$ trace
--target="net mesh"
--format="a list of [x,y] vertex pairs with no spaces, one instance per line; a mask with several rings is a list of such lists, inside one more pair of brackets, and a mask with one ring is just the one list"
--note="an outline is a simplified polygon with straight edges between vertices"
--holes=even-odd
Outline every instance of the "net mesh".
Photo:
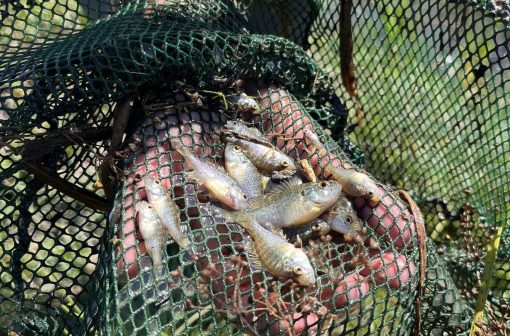
[[[244,334],[321,333],[363,335],[409,334],[415,326],[419,259],[414,213],[392,188],[405,188],[422,209],[429,238],[425,286],[422,298],[422,335],[468,334],[473,313],[471,308],[480,289],[481,275],[490,240],[509,219],[508,96],[510,82],[508,6],[505,2],[387,1],[355,1],[352,7],[353,53],[357,82],[357,97],[349,96],[340,80],[340,1],[183,1],[30,0],[0,4],[0,147],[2,188],[0,192],[0,332],[51,334]],[[190,146],[202,158],[222,164],[221,126],[230,119],[247,117],[220,96],[241,90],[256,98],[261,106],[260,115],[250,121],[262,131],[299,139],[304,128],[312,126],[330,152],[307,154],[300,140],[274,139],[276,145],[294,158],[309,157],[316,173],[325,178],[324,165],[330,161],[362,167],[380,181],[386,194],[377,206],[358,198],[352,200],[366,230],[364,243],[351,242],[334,233],[304,245],[318,274],[317,287],[307,290],[272,278],[269,273],[257,270],[244,256],[244,230],[206,211],[202,204],[209,202],[197,184],[186,176],[183,158],[173,150],[172,141],[177,139]],[[181,220],[194,249],[184,252],[169,238],[164,255],[165,282],[153,279],[150,259],[137,231],[136,204],[146,196],[141,178],[148,174],[159,177],[181,209]],[[509,266],[508,231],[504,229],[486,306],[488,329],[508,329]],[[112,152],[118,114],[126,97],[130,103],[125,142]],[[98,187],[102,162],[113,162],[114,200],[107,203],[108,189]]]

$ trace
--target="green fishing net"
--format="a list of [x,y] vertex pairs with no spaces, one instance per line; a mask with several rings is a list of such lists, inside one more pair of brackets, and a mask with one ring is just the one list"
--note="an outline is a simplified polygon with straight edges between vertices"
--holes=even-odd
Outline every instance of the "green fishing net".
[[[417,303],[421,303],[421,335],[468,334],[491,242],[510,219],[508,96],[510,90],[508,8],[507,2],[445,1],[354,1],[350,10],[355,89],[341,85],[340,34],[349,28],[342,9],[348,1],[204,1],[24,0],[0,4],[0,224],[0,334],[189,334],[193,335],[272,334],[392,335],[412,333],[417,323]],[[203,159],[223,165],[221,128],[228,120],[248,117],[228,99],[244,91],[260,103],[260,111],[249,121],[262,132],[274,134],[274,144],[295,158],[309,158],[320,178],[328,177],[323,165],[333,159],[346,167],[353,164],[371,174],[385,191],[381,204],[373,204],[360,198],[351,199],[364,225],[363,242],[353,241],[335,233],[307,242],[303,245],[318,275],[315,288],[302,289],[255,268],[246,256],[244,230],[207,210],[208,195],[187,175],[183,158],[172,149],[176,139],[190,146]],[[181,222],[194,247],[186,252],[169,238],[164,253],[164,280],[154,279],[151,262],[137,229],[137,202],[146,198],[142,179],[147,173],[160,179],[181,209]],[[501,331],[508,327],[509,265],[508,229],[503,231],[485,305],[487,328]],[[396,189],[406,189],[422,210],[428,237],[424,291],[419,295],[419,244],[413,208],[397,195]],[[305,152],[301,139],[304,128],[312,126],[330,153]],[[125,109],[130,110],[122,145],[111,146]],[[106,186],[111,177],[113,190]]]

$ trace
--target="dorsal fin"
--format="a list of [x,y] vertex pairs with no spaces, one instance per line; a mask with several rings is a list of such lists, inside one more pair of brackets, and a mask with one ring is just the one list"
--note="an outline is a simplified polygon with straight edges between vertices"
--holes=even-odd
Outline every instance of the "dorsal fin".
[[261,195],[251,200],[251,209],[255,209],[263,205],[264,204],[266,199],[266,195]]
[[268,192],[269,193],[278,193],[288,191],[288,190],[300,185],[304,183],[302,181],[299,177],[296,176],[291,177],[291,178],[284,180],[277,184],[273,184]]

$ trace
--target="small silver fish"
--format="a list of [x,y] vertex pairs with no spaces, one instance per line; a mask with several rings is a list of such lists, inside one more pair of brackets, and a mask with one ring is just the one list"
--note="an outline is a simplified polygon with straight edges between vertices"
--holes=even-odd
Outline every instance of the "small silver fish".
[[308,144],[313,146],[314,147],[318,150],[319,150],[325,147],[320,141],[317,134],[312,131],[308,129],[305,129],[303,132],[304,138],[308,143]]
[[154,179],[147,174],[144,179],[145,188],[148,200],[150,204],[159,217],[165,229],[175,241],[178,244],[184,249],[188,249],[190,245],[189,239],[183,234],[181,230],[180,213],[179,209],[171,197],[159,181]]
[[271,174],[275,177],[279,177],[278,173],[285,172],[289,173],[289,177],[293,175],[297,170],[293,160],[288,156],[278,150],[278,149],[266,146],[262,144],[251,142],[243,139],[239,139],[231,137],[226,137],[225,140],[240,147],[243,152],[261,172]]
[[224,127],[223,134],[242,139],[254,142],[265,145],[272,148],[276,148],[258,129],[253,127],[249,127],[247,123],[240,119],[235,120],[228,120]]
[[324,171],[331,174],[331,178],[341,184],[344,192],[348,195],[356,197],[363,197],[376,202],[379,202],[383,196],[383,192],[367,174],[351,169],[346,169],[340,166],[334,168],[330,163],[325,166]]
[[288,242],[294,243],[297,239],[298,236],[302,242],[306,242],[311,239],[315,239],[326,235],[330,232],[331,228],[329,224],[325,220],[318,218],[313,221],[302,226],[295,228],[290,228],[284,229],[284,233],[287,238]]
[[250,200],[263,194],[262,177],[261,175],[253,163],[246,157],[238,146],[228,143],[225,147],[225,153],[224,157],[225,161],[225,168],[227,172],[238,184],[243,192],[247,195]]
[[153,264],[153,273],[156,278],[161,275],[162,267],[162,251],[164,250],[165,240],[165,234],[163,226],[161,223],[159,218],[152,205],[151,205],[145,201],[141,201],[138,205],[138,227],[148,252]]
[[248,208],[250,205],[248,197],[241,189],[235,180],[229,176],[223,168],[201,160],[187,148],[183,146],[179,146],[175,148],[177,149],[194,170],[189,175],[204,184],[211,196],[230,208],[236,210],[240,210]]
[[341,186],[337,183],[333,181],[327,181],[313,182],[295,185],[291,183],[296,179],[291,179],[287,184],[283,183],[274,192],[259,197],[254,201],[251,208],[246,210],[241,211],[229,212],[229,220],[240,223],[254,221],[262,225],[275,231],[285,228],[300,226],[317,218],[334,204],[341,193]]
[[260,111],[260,107],[258,103],[257,103],[255,99],[241,92],[240,94],[236,95],[231,95],[227,96],[227,98],[231,104],[241,112],[251,112],[255,114],[259,113]]
[[331,229],[340,233],[344,234],[348,234],[353,236],[357,235],[361,227],[361,222],[358,216],[351,203],[344,195],[340,195],[337,202],[326,212],[320,217],[328,223]]
[[[303,286],[309,286],[316,283],[316,279],[315,274],[312,266],[306,254],[302,248],[298,248],[288,242],[281,235],[268,231],[255,221],[239,222],[239,224],[251,235],[252,241],[245,240],[245,248],[251,263],[255,268],[268,271],[278,278],[289,279],[293,279],[299,284]],[[220,208],[213,207],[214,210],[228,221],[232,221],[231,216],[232,213]]]
[[[377,186],[373,180],[366,174],[357,171],[353,169],[346,169],[340,166],[334,168],[330,163],[325,166],[324,170],[330,174],[332,179],[336,181],[342,185],[343,190],[347,195],[357,197],[364,197],[373,201],[379,202],[383,196],[383,192]],[[308,129],[304,131],[304,137],[308,143],[315,147],[317,151],[326,151],[324,144],[319,139],[316,133]]]

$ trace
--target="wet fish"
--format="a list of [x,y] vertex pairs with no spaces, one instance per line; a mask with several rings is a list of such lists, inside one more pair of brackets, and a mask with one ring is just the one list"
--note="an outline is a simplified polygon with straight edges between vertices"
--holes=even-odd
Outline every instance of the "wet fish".
[[194,153],[184,146],[179,146],[175,149],[181,153],[190,166],[194,169],[188,175],[205,185],[212,197],[232,209],[236,210],[240,210],[248,208],[250,204],[248,200],[248,196],[243,192],[237,182],[227,174],[223,168],[199,159]]
[[138,227],[141,235],[153,264],[153,272],[156,278],[161,275],[162,267],[162,253],[165,243],[165,235],[164,228],[153,206],[145,201],[141,201],[138,206]]
[[255,99],[241,92],[240,94],[236,95],[231,95],[227,96],[227,98],[231,104],[241,112],[251,112],[256,114],[260,111],[260,107],[258,103],[257,103]]
[[331,178],[341,184],[345,194],[356,197],[363,197],[373,201],[379,202],[383,196],[381,189],[377,187],[375,183],[367,174],[351,169],[346,169],[340,166],[334,168],[331,164],[327,164],[324,169],[327,173],[331,174]]
[[144,179],[145,188],[148,200],[150,204],[160,219],[162,224],[166,230],[178,245],[187,250],[190,246],[190,241],[181,230],[180,213],[179,209],[171,197],[159,181],[154,179],[147,174]]
[[276,190],[269,194],[264,195],[256,199],[253,203],[251,208],[243,211],[229,212],[228,219],[235,222],[241,223],[254,221],[262,225],[275,231],[285,228],[300,226],[317,218],[335,203],[341,193],[341,186],[337,183],[333,181],[327,181],[313,182],[295,185],[291,183],[296,179],[291,179],[288,184],[284,183],[278,186]]
[[247,123],[240,119],[235,120],[230,120],[225,124],[223,132],[224,134],[249,141],[250,141],[265,145],[272,148],[276,148],[258,129],[253,127],[249,127]]
[[344,195],[340,195],[336,203],[326,212],[320,217],[330,226],[331,230],[333,230],[343,234],[348,234],[353,236],[357,235],[361,227],[361,222],[358,216],[351,203]]
[[306,129],[303,131],[303,135],[308,144],[313,146],[314,147],[318,150],[325,148],[325,147],[319,139],[317,134],[314,132],[308,129]]
[[311,239],[315,239],[325,235],[329,233],[331,229],[330,225],[324,220],[320,218],[318,218],[313,221],[302,226],[295,228],[290,228],[284,229],[284,233],[287,238],[288,242],[294,243],[297,239],[298,236],[302,242],[306,242]]
[[230,177],[231,177],[237,182],[241,189],[248,197],[250,200],[263,194],[262,184],[262,177],[255,165],[245,156],[239,146],[228,143],[225,148],[225,168]]
[[[380,201],[383,195],[382,191],[377,186],[373,180],[366,174],[357,171],[353,169],[346,169],[340,166],[334,168],[331,164],[327,164],[324,169],[327,172],[332,175],[331,178],[341,184],[344,192],[348,195],[356,197],[364,197],[370,200],[378,202]],[[305,140],[319,151],[326,151],[325,147],[318,138],[317,134],[308,129],[304,131],[304,136]]]
[[[299,284],[303,286],[309,286],[315,283],[316,279],[314,271],[307,256],[303,250],[286,241],[284,237],[278,234],[268,231],[255,221],[238,222],[249,234],[253,240],[245,240],[245,249],[251,263],[255,268],[268,271],[276,277],[286,279],[293,279]],[[232,221],[230,216],[232,213],[220,208],[212,207],[216,212],[221,215],[228,221]]]
[[277,178],[281,178],[282,173],[288,173],[288,177],[292,176],[296,171],[296,166],[291,158],[278,150],[278,149],[266,146],[262,144],[251,142],[243,139],[239,139],[231,137],[225,137],[226,141],[231,143],[240,147],[243,152],[261,172],[271,174]]

